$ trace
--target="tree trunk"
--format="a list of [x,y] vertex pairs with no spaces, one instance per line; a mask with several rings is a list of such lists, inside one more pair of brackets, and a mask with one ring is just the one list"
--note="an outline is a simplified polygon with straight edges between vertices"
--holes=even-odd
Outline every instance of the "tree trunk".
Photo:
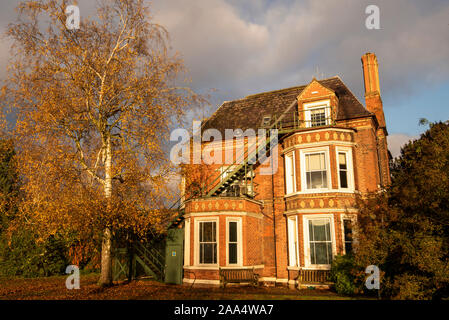
[[[100,285],[104,286],[108,286],[112,285],[112,233],[110,227],[106,226],[104,230],[103,235],[101,257],[101,266]],[[112,192],[112,159],[111,140],[109,134],[106,139],[105,154],[105,183],[104,187],[105,197],[107,201],[107,211],[109,214],[110,208],[110,203]]]
[[102,247],[101,256],[101,263],[100,286],[108,286],[112,285],[112,239],[111,232],[110,228],[106,227],[103,233]]

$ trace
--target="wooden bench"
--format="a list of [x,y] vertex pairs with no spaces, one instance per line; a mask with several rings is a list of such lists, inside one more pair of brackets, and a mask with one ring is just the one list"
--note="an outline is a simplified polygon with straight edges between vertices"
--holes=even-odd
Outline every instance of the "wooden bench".
[[296,279],[296,285],[295,285],[297,288],[301,286],[301,284],[306,285],[310,284],[311,285],[323,285],[330,284],[329,278],[330,274],[330,270],[312,270],[300,269],[298,273],[298,275]]
[[238,269],[232,268],[234,269],[229,269],[219,268],[220,286],[224,288],[227,283],[243,283],[247,282],[252,284],[257,287],[259,279],[259,274],[254,272],[254,268],[250,269],[246,268],[244,269],[242,268]]

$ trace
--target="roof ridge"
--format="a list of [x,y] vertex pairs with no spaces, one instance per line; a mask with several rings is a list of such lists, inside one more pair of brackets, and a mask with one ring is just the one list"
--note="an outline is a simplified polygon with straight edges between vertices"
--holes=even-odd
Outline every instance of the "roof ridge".
[[294,89],[298,89],[302,87],[304,87],[307,85],[301,85],[297,86],[294,86],[286,88],[279,89],[263,92],[252,94],[249,95],[239,100],[243,100],[248,98],[252,98],[254,97],[263,95],[268,94],[278,93],[284,91],[286,91]]
[[[264,92],[257,93],[248,95],[246,97],[236,100],[243,100],[247,98],[265,94],[272,93],[276,93],[280,92],[294,89],[298,89],[302,87],[306,87],[307,85],[308,84],[304,84],[302,85],[294,86],[280,89],[272,90]],[[323,79],[314,79],[319,82],[321,81],[324,81],[336,78],[337,78],[341,80],[341,78],[337,75],[331,77]]]

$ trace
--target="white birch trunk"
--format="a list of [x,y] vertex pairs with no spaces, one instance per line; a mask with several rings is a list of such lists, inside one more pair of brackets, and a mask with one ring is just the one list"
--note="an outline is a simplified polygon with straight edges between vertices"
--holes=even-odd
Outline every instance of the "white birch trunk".
[[[102,246],[101,257],[101,266],[100,285],[107,286],[112,285],[112,233],[110,227],[106,226],[103,232]],[[106,139],[105,152],[105,172],[104,189],[105,197],[107,201],[107,210],[109,213],[110,207],[110,201],[112,193],[112,150],[110,134]]]

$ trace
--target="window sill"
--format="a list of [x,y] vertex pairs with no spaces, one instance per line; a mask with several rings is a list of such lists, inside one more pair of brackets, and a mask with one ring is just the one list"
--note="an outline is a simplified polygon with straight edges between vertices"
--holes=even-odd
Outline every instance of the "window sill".
[[329,270],[331,269],[331,265],[329,264],[327,265],[309,265],[303,268],[305,270]]
[[302,195],[318,193],[346,193],[353,194],[358,193],[356,190],[352,189],[314,189],[310,190],[298,191],[297,192],[284,195],[284,198],[288,198],[297,195]]
[[193,269],[210,270],[219,270],[219,266],[217,265],[192,265],[190,266],[185,266],[182,268],[187,269]]
[[222,266],[219,268],[224,269],[231,269],[229,270],[236,269],[260,269],[264,268],[264,265],[245,266],[232,266],[226,265],[228,266]]

